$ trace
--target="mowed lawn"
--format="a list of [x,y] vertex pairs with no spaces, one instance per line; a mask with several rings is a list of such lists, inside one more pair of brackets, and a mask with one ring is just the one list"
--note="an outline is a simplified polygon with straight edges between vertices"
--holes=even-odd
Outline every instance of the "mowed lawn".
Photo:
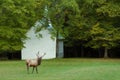
[[[52,59],[50,60],[43,60],[42,63],[38,68],[39,73],[37,74],[36,72],[28,74],[27,73],[26,68],[25,61],[0,61],[0,80],[120,80],[120,59]],[[31,69],[32,71],[32,68]]]

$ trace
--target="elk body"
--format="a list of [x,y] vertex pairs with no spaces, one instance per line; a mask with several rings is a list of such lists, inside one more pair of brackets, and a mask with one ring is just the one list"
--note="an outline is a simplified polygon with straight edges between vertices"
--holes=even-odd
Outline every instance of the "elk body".
[[32,73],[33,73],[35,68],[36,68],[36,73],[38,73],[37,65],[38,67],[41,63],[42,59],[43,56],[44,58],[45,53],[41,56],[39,58],[39,51],[37,55],[36,53],[37,59],[27,59],[26,61],[27,71],[29,74],[29,67],[33,67]]

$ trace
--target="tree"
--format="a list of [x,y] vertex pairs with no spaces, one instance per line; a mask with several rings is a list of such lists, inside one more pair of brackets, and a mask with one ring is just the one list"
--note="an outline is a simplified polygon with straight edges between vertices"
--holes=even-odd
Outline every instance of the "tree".
[[43,13],[46,2],[47,1],[41,0],[0,0],[0,19],[1,17],[0,22],[0,51],[7,51],[11,52],[15,51],[20,50],[23,48],[23,41],[21,40],[28,38],[26,37],[26,33],[30,28],[30,27],[34,26],[34,24],[35,22],[43,17]]
[[93,26],[90,32],[91,34],[91,39],[87,44],[87,46],[91,46],[91,47],[96,49],[101,48],[103,47],[105,50],[104,54],[104,58],[107,58],[108,56],[108,49],[110,49],[119,45],[118,40],[119,42],[120,38],[119,29],[110,27],[106,29],[102,28],[101,28],[99,23],[97,23],[97,24]]
[[[120,0],[110,0],[112,1],[104,0],[72,0],[66,1],[68,0],[62,1],[64,0],[58,0],[60,1],[55,1],[51,4],[55,6],[51,8],[50,9],[50,16],[52,23],[57,30],[62,33],[68,43],[71,43],[68,45],[73,45],[77,44],[75,42],[76,40],[80,42],[79,43],[81,42],[82,46],[88,46],[92,48],[98,48],[105,47],[105,57],[107,57],[106,52],[107,54],[107,50],[111,48],[119,45],[118,40],[119,42],[120,37],[119,32],[118,34],[120,26],[119,22],[120,16],[120,11],[119,6],[120,8],[119,1]],[[56,13],[53,13],[54,12]]]
[[93,3],[93,6],[96,10],[96,16],[97,14],[96,23],[95,22],[93,26],[92,24],[92,29],[90,30],[91,38],[87,44],[87,46],[89,46],[93,48],[99,48],[103,47],[105,48],[104,57],[108,57],[108,49],[110,49],[119,45],[120,36],[119,32],[120,28],[118,20],[120,19],[119,16],[120,16],[119,14],[120,10],[118,9],[119,3],[118,5],[117,0],[115,1],[111,1],[101,0],[95,1],[93,0],[92,5]]

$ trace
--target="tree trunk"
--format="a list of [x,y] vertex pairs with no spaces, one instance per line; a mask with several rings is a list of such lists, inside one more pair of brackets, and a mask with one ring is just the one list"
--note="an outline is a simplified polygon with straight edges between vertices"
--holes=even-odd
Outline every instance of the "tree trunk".
[[103,54],[103,50],[100,48],[98,48],[98,56],[100,59],[103,55],[102,52]]
[[81,48],[81,57],[84,57],[84,50],[82,45]]
[[108,58],[108,49],[106,48],[105,47],[104,58]]
[[101,56],[101,52],[99,48],[98,49],[98,55],[99,59]]

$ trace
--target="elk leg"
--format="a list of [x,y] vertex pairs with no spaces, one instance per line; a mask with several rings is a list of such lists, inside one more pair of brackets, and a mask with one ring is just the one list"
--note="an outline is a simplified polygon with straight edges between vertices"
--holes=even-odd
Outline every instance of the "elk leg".
[[26,64],[27,68],[27,72],[29,75],[29,66],[27,65]]
[[33,67],[32,74],[34,72],[34,68],[36,67]]
[[38,73],[38,70],[36,66],[36,73]]

